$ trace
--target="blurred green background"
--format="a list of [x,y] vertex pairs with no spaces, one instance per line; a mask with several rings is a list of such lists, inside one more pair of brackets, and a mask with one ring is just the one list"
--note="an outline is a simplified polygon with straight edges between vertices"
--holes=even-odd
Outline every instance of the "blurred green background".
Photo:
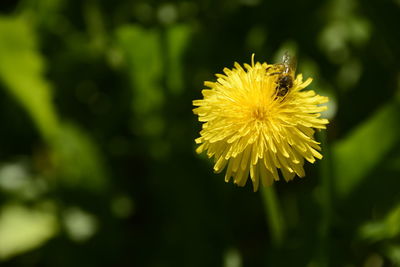
[[[258,0],[192,1],[0,0],[0,266],[301,266],[400,266],[400,99],[399,0],[262,1]],[[223,175],[212,173],[212,162],[203,155],[195,155],[195,141],[201,126],[192,112],[192,100],[201,98],[202,81],[215,79],[213,74],[233,65],[234,61],[249,63],[253,51],[257,61],[277,62],[285,49],[298,56],[298,72],[315,79],[310,88],[330,97],[329,110],[324,116],[332,120],[327,130],[316,135],[323,144],[324,159],[314,165],[306,164],[307,178],[275,184],[285,231],[284,242],[280,245],[273,243],[261,192],[253,193],[250,182],[244,189],[224,182]]]

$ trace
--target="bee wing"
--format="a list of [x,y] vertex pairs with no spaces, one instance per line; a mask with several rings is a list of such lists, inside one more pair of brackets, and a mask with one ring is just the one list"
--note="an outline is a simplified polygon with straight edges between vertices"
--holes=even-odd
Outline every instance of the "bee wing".
[[295,56],[291,56],[289,60],[289,67],[291,71],[292,73],[293,71],[293,75],[296,71],[297,65],[297,57]]
[[283,56],[282,59],[282,63],[285,67],[286,68],[285,72],[288,73],[294,74],[296,71],[297,64],[297,60],[296,56],[292,56],[286,51]]

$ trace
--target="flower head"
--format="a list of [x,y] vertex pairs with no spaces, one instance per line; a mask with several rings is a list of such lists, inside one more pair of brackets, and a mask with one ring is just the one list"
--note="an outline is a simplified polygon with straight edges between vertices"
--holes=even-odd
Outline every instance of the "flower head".
[[293,72],[290,85],[284,84],[288,90],[282,92],[283,64],[254,63],[254,54],[251,65],[244,64],[244,68],[236,62],[233,69],[224,68],[224,74],[216,74],[217,82],[206,81],[204,85],[210,88],[202,90],[203,99],[193,101],[193,105],[198,107],[193,110],[203,124],[200,133],[200,137],[195,140],[199,147],[195,150],[199,153],[206,151],[209,158],[214,157],[215,162],[214,171],[218,173],[227,168],[225,176],[226,183],[232,177],[235,184],[244,186],[250,174],[253,184],[254,192],[258,189],[260,182],[265,186],[271,185],[274,180],[279,180],[278,168],[286,181],[292,180],[295,176],[304,177],[304,158],[311,163],[315,162],[315,158],[321,159],[319,143],[313,139],[314,129],[324,129],[329,120],[320,118],[320,112],[328,108],[320,105],[328,101],[327,97],[320,96],[312,90],[302,90],[312,82],[311,77],[304,81],[301,73],[295,77]]

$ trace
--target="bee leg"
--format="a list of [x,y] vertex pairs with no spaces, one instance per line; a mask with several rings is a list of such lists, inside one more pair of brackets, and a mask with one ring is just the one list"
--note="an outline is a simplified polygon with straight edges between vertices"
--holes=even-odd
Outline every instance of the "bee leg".
[[273,72],[275,73],[270,73],[269,76],[278,75],[278,74],[282,74],[284,72]]

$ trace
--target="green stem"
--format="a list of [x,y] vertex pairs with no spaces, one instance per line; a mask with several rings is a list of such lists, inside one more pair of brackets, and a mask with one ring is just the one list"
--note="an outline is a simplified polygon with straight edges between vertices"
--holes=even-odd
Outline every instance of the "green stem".
[[327,142],[326,131],[322,131],[318,133],[321,144],[323,150],[324,156],[323,160],[321,160],[319,167],[321,195],[320,201],[321,215],[319,234],[319,250],[320,250],[318,254],[319,266],[327,267],[330,259],[329,253],[330,249],[330,232],[332,217],[332,209],[333,187],[332,175],[331,170],[331,157],[329,147]]
[[262,193],[266,215],[270,232],[273,242],[276,247],[280,247],[282,245],[285,235],[285,227],[283,217],[280,211],[281,211],[276,194],[275,189],[273,186],[271,186],[262,188]]

